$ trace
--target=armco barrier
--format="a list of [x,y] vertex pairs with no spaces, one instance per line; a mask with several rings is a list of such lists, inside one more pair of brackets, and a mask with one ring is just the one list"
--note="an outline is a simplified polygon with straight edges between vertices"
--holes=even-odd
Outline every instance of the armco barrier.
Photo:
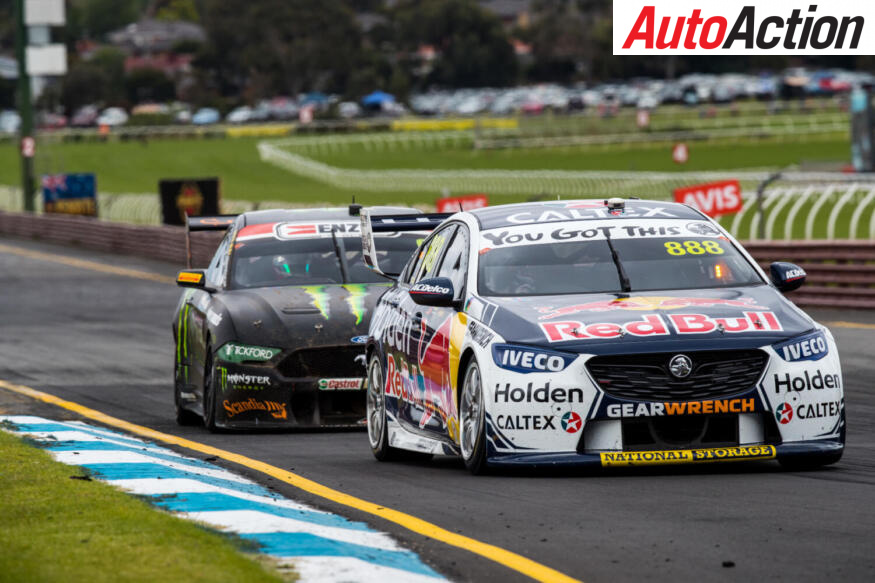
[[745,247],[766,270],[772,261],[787,261],[799,264],[808,274],[806,285],[798,290],[788,294],[788,298],[798,305],[850,308],[875,309],[875,241],[759,241],[746,243]]
[[[0,234],[67,245],[75,245],[99,251],[136,256],[175,263],[181,267],[185,267],[185,231],[183,227],[171,226],[148,226],[109,222],[86,217],[53,215],[33,215],[22,213],[0,212]],[[192,239],[192,266],[202,267],[208,264],[223,235],[221,232],[195,233]]]
[[[875,309],[875,241],[752,241],[744,245],[759,263],[767,270],[771,261],[789,261],[801,265],[808,273],[808,283],[799,290],[788,294],[789,299],[800,305]],[[72,216],[31,215],[24,213],[0,212],[0,234],[69,245],[74,245],[105,252],[131,255],[171,262],[184,267],[185,261],[184,228],[171,226],[148,226],[100,221],[92,218]],[[208,264],[222,236],[221,232],[195,233],[192,239],[193,266],[202,267]]]

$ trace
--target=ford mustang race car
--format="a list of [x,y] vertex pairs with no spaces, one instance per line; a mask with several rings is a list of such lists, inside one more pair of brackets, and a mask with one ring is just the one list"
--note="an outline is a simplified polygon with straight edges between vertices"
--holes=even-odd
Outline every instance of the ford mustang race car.
[[474,474],[498,466],[541,465],[588,465],[610,466],[776,459],[788,467],[814,466],[836,462],[843,453],[845,431],[842,376],[837,347],[828,329],[818,324],[782,295],[803,284],[806,272],[791,263],[773,263],[768,277],[735,239],[718,224],[691,207],[673,203],[614,199],[605,201],[541,202],[485,208],[449,216],[420,246],[403,270],[383,269],[378,253],[380,231],[402,228],[400,219],[365,211],[361,215],[364,258],[370,266],[398,280],[380,299],[371,321],[367,346],[368,368],[367,415],[369,444],[377,459],[432,454],[460,455]]
[[[387,288],[388,280],[368,269],[362,261],[357,206],[346,209],[253,211],[234,217],[190,217],[186,231],[228,229],[207,270],[180,271],[176,282],[185,289],[177,307],[172,326],[175,343],[174,373],[177,420],[181,425],[202,422],[208,428],[271,428],[357,425],[363,422],[365,410],[365,370],[364,351],[368,322],[377,299]],[[402,234],[389,232],[380,237],[380,261],[403,266],[424,235],[411,232]],[[393,208],[394,213],[417,213],[411,209]]]

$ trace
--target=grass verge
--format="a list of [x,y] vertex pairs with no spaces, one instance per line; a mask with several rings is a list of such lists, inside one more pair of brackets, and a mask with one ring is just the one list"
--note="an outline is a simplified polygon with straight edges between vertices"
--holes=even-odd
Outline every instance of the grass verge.
[[21,439],[0,431],[0,548],[0,580],[6,581],[173,582],[278,582],[284,579],[264,562],[243,554],[232,538],[152,508],[145,502],[101,482],[70,477],[84,475],[81,468],[55,462],[47,452],[25,444]]

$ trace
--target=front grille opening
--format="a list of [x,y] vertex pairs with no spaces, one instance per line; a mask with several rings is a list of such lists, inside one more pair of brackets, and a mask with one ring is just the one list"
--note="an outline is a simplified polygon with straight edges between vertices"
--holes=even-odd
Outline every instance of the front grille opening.
[[659,449],[687,449],[692,448],[737,446],[739,442],[738,429],[738,414],[724,415],[660,417],[624,419],[621,426],[624,451]]
[[281,375],[291,378],[313,377],[320,378],[360,378],[365,376],[366,371],[362,358],[358,358],[365,354],[364,348],[360,346],[326,346],[315,348],[304,348],[296,350],[283,359],[277,367]]
[[703,400],[727,397],[751,389],[759,379],[767,363],[768,357],[763,351],[756,349],[743,350],[697,351],[683,352],[693,361],[693,368],[688,377],[679,380],[670,373],[668,363],[678,352],[666,353],[594,356],[587,363],[587,368],[598,386],[608,394],[621,399],[653,401]]

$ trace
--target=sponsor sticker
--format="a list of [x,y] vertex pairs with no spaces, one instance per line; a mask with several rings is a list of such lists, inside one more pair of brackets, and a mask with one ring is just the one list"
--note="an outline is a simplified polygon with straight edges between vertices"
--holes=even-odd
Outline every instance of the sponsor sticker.
[[842,387],[840,375],[827,373],[826,374],[819,370],[812,373],[806,370],[799,374],[792,375],[788,372],[781,375],[777,373],[773,374],[774,389],[776,394],[785,393],[829,389],[841,389]]
[[581,429],[583,424],[581,416],[577,413],[573,411],[567,411],[561,419],[561,428],[567,433],[577,433]]
[[203,273],[193,272],[187,272],[183,271],[178,274],[177,279],[177,283],[184,283],[199,284],[204,277]]
[[525,374],[535,372],[561,372],[576,359],[576,355],[572,355],[560,352],[506,344],[493,344],[492,349],[493,358],[496,365],[504,369]]
[[364,378],[334,378],[330,379],[319,379],[318,386],[320,390],[359,390],[364,388],[365,380]]
[[640,337],[657,336],[665,336],[670,334],[670,327],[677,335],[687,335],[706,334],[714,332],[725,333],[750,333],[759,332],[766,333],[784,330],[777,317],[772,311],[755,312],[746,310],[741,317],[712,317],[705,314],[690,313],[665,315],[668,325],[659,314],[647,314],[638,319],[622,323],[609,322],[588,324],[578,321],[559,321],[539,324],[549,342],[596,339],[614,339],[628,335]]
[[729,461],[760,460],[774,459],[776,455],[776,447],[769,445],[757,445],[755,446],[746,446],[683,450],[642,451],[630,452],[602,452],[600,456],[602,466],[659,465]]
[[635,311],[670,310],[691,307],[729,307],[753,309],[766,309],[751,298],[725,299],[717,298],[657,296],[633,296],[625,298],[619,298],[559,307],[541,307],[536,309],[541,315],[539,320],[548,320],[582,312],[597,312],[620,311],[626,310]]
[[573,402],[582,403],[584,398],[583,388],[571,388],[551,387],[550,381],[539,387],[533,387],[533,383],[528,383],[526,388],[517,387],[513,389],[508,382],[503,387],[499,384],[495,385],[494,399],[496,403],[562,403]]
[[241,363],[251,361],[257,361],[259,362],[268,361],[281,352],[281,349],[277,348],[260,347],[233,343],[227,343],[220,348],[218,352],[218,357],[222,360],[235,363]]
[[269,413],[272,417],[283,420],[287,419],[287,414],[286,403],[266,400],[259,400],[251,398],[244,401],[234,401],[224,400],[222,404],[228,418],[232,418],[240,414],[251,411],[264,411]]
[[354,344],[364,344],[367,342],[368,336],[366,335],[361,335],[359,336],[351,337],[350,342]]
[[828,344],[825,335],[821,330],[815,333],[773,345],[775,352],[784,360],[788,362],[807,361],[814,361],[819,360],[828,354]]
[[691,415],[753,412],[755,408],[755,398],[735,398],[704,401],[698,401],[654,403],[645,402],[639,403],[616,403],[607,405],[605,409],[607,417],[612,418],[654,417],[684,415]]

